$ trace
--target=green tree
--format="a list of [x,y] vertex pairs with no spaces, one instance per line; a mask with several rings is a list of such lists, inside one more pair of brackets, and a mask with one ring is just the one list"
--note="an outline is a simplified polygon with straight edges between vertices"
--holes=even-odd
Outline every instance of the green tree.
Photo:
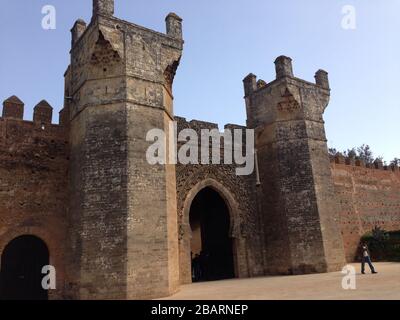
[[396,157],[396,158],[393,159],[390,163],[391,165],[400,166],[400,159]]
[[354,148],[350,149],[346,150],[348,151],[344,151],[344,155],[349,158],[356,158],[358,156],[357,153],[356,149]]
[[338,152],[337,149],[333,148],[329,148],[328,151],[329,155],[332,156],[336,156]]
[[357,156],[366,163],[369,164],[373,163],[374,160],[373,153],[369,145],[363,144],[363,145],[357,148]]
[[384,160],[382,156],[378,156],[375,160],[375,162],[380,162],[384,163]]

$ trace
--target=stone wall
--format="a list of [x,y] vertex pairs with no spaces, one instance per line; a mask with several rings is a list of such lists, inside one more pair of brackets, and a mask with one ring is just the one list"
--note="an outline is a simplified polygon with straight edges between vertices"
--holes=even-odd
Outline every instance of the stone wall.
[[72,30],[71,64],[66,76],[66,91],[71,97],[68,107],[70,111],[71,182],[70,215],[71,228],[69,234],[71,258],[74,262],[70,269],[73,297],[80,299],[141,299],[167,296],[177,291],[179,286],[178,246],[176,205],[175,165],[151,165],[146,158],[146,150],[153,142],[145,140],[150,129],[160,129],[168,132],[168,123],[173,120],[173,100],[172,85],[183,47],[181,18],[171,13],[166,18],[166,33],[156,32],[112,16],[114,4],[111,0],[94,0],[94,11],[90,25],[78,20]]
[[316,82],[311,83],[295,77],[292,68],[292,61],[289,57],[281,56],[275,60],[276,78],[268,83],[262,80],[257,81],[256,76],[250,73],[244,80],[244,85],[248,127],[256,129],[256,145],[260,172],[261,190],[260,205],[266,239],[266,272],[274,274],[289,274],[336,271],[340,269],[345,262],[342,241],[338,224],[337,206],[330,169],[323,118],[323,114],[329,102],[330,93],[327,72],[320,70],[315,74]]
[[400,173],[398,167],[380,167],[376,168],[371,165],[368,169],[362,162],[356,162],[337,158],[336,161],[332,160],[331,164],[336,196],[339,205],[340,215],[340,226],[343,238],[347,262],[354,261],[361,236],[372,229],[376,226],[388,231],[396,230],[400,230]]
[[[65,261],[66,223],[68,196],[67,176],[68,172],[68,143],[67,132],[63,126],[48,123],[51,117],[49,104],[43,102],[36,106],[34,117],[37,121],[23,121],[23,104],[15,97],[5,100],[3,113],[4,117],[0,117],[0,255],[8,243],[15,238],[22,235],[35,235],[44,241],[49,249],[50,257],[50,264],[56,267],[57,273],[57,290],[49,292],[50,298],[63,298],[64,294],[66,259]],[[45,104],[45,112],[39,107]],[[47,118],[47,123],[42,123]],[[18,109],[18,113],[12,110]]]
[[[174,117],[172,84],[183,50],[182,21],[175,13],[166,17],[166,33],[162,34],[113,17],[114,0],[94,0],[94,15],[89,25],[78,19],[72,30],[71,63],[65,74],[65,102],[58,125],[52,124],[52,107],[44,100],[34,107],[33,121],[23,121],[24,103],[14,96],[4,101],[0,127],[0,254],[9,242],[20,235],[36,235],[46,243],[50,252],[50,262],[57,269],[57,290],[50,292],[50,298],[113,299],[140,299],[167,296],[177,291],[180,283],[191,283],[189,208],[196,195],[207,186],[214,189],[225,201],[230,213],[230,235],[233,239],[235,275],[240,278],[282,273],[302,273],[338,270],[344,262],[343,245],[347,261],[353,260],[361,236],[375,226],[388,230],[400,230],[400,173],[398,167],[384,168],[379,164],[374,168],[338,158],[329,164],[323,118],[330,94],[328,77],[325,71],[317,71],[314,84],[294,77],[290,58],[282,56],[276,60],[276,79],[268,83],[251,74],[244,79],[248,128],[255,128],[259,170],[248,176],[236,175],[236,165],[228,164],[150,165],[146,158],[146,150],[152,143],[145,138],[150,129],[164,129],[168,138],[172,120],[178,121],[178,131],[185,129],[218,129],[216,124]],[[224,129],[247,129],[236,125],[227,125]],[[221,143],[220,151],[222,163],[225,149]]]
[[[264,263],[263,258],[264,244],[263,233],[258,208],[257,196],[258,190],[256,183],[255,172],[248,176],[238,176],[235,171],[236,165],[223,164],[219,165],[212,165],[192,164],[186,165],[178,164],[176,168],[177,190],[177,207],[179,230],[180,260],[180,275],[181,283],[191,283],[190,256],[190,243],[191,231],[189,221],[190,204],[199,191],[206,187],[210,187],[217,191],[225,201],[230,211],[231,235],[234,241],[235,276],[240,278],[264,275]],[[195,120],[188,122],[185,118],[176,117],[178,124],[178,132],[189,128],[195,130],[200,138],[200,129],[219,129],[216,124]],[[224,129],[245,129],[245,127],[234,125],[226,125]],[[221,163],[224,163],[224,142],[221,138]],[[178,148],[184,143],[178,143]]]

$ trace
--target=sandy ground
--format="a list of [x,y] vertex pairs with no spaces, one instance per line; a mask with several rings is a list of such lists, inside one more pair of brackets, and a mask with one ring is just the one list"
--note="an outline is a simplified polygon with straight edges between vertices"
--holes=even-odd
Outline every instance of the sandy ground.
[[295,276],[276,276],[247,279],[235,279],[211,282],[197,283],[183,286],[179,292],[165,300],[280,300],[284,299],[295,300],[299,299],[314,300],[322,299],[335,300],[381,299],[396,300],[400,300],[400,263],[375,263],[378,274],[371,274],[367,265],[365,275],[360,274],[360,264],[352,264],[356,269],[356,290],[344,290],[342,287],[342,280],[344,275],[339,272],[324,274],[303,275]]

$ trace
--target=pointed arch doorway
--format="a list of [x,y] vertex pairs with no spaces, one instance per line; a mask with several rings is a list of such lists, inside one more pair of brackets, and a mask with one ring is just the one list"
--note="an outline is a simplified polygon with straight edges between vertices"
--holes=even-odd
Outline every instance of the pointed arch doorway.
[[44,276],[41,272],[44,265],[49,265],[49,251],[47,246],[44,241],[37,237],[32,235],[23,235],[15,239],[8,243],[1,255],[0,284],[0,300],[48,300],[48,292],[42,288],[41,282]]
[[233,240],[231,236],[231,222],[229,208],[226,202],[216,190],[210,187],[206,187],[200,190],[194,198],[190,207],[189,220],[191,231],[191,239],[190,243],[192,263],[192,277],[193,281],[210,281],[234,278],[235,274],[233,250]]

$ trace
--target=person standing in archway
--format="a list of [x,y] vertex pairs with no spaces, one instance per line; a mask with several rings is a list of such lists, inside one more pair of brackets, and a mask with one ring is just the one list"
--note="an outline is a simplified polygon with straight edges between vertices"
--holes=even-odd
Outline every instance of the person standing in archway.
[[201,280],[202,276],[202,272],[200,262],[200,255],[198,254],[196,254],[192,261],[192,276],[193,282],[197,282]]
[[203,251],[201,251],[199,258],[199,262],[201,273],[201,281],[206,281],[210,280],[209,278],[210,270],[209,272],[210,267],[209,262],[209,255],[207,252]]

